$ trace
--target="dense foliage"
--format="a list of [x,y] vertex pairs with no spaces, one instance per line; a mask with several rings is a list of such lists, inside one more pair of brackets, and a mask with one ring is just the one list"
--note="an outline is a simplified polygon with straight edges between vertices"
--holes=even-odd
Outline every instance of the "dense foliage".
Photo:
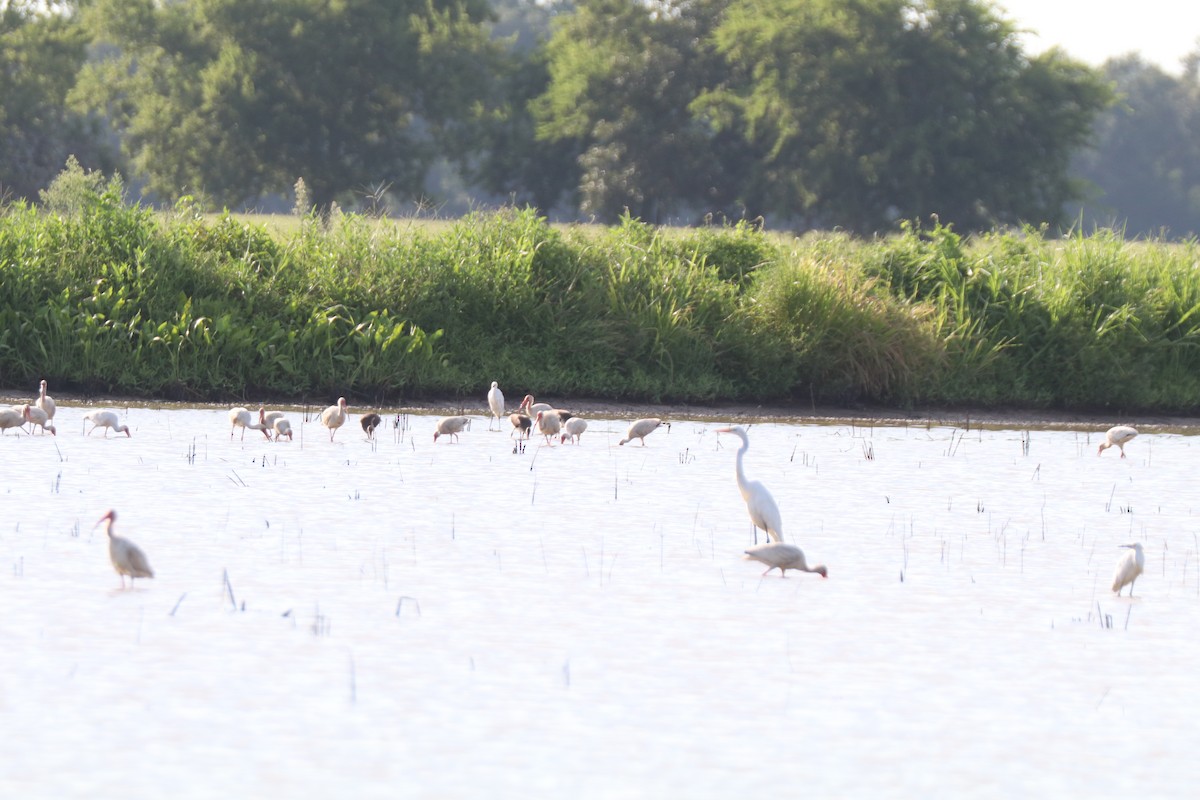
[[941,403],[1094,409],[1200,410],[1200,279],[1196,244],[1127,243],[1109,232],[1052,242],[1033,229],[964,239],[945,225],[909,226],[893,237],[866,242],[843,235],[775,236],[745,225],[688,230],[655,228],[628,218],[613,228],[556,228],[531,210],[478,214],[437,230],[337,215],[326,225],[311,215],[281,235],[230,216],[205,217],[184,204],[171,216],[124,204],[118,183],[77,186],[73,202],[62,185],[47,197],[58,213],[15,204],[0,217],[0,374],[6,389],[29,389],[44,377],[63,389],[194,399],[331,398],[341,394],[389,403],[426,395],[481,399],[492,379],[516,393],[672,402],[731,401],[908,405]]

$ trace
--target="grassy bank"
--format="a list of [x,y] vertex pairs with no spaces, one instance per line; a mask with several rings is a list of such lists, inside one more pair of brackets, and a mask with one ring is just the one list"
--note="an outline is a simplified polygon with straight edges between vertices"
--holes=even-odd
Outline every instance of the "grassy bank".
[[202,400],[356,397],[384,402],[433,396],[482,396],[492,379],[516,393],[659,402],[747,401],[904,406],[935,404],[1189,413],[1200,409],[1200,285],[1196,246],[1124,241],[1109,232],[1052,241],[1031,230],[965,239],[940,226],[867,242],[833,234],[792,239],[742,226],[666,232],[631,221],[602,231],[552,227],[531,211],[503,210],[432,227],[337,216],[326,225],[309,217],[287,232],[229,216],[208,218],[187,208],[166,216],[123,204],[119,187],[109,186],[57,213],[13,205],[0,214],[0,385],[28,390],[44,377],[63,390]]

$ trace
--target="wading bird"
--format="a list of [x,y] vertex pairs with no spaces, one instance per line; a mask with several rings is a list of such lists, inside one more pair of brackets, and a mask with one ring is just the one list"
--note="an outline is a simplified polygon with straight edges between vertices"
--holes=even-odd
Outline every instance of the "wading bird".
[[561,440],[564,444],[569,438],[575,444],[579,443],[581,435],[587,428],[587,421],[582,418],[573,416],[562,423],[563,431]]
[[523,399],[517,411],[527,414],[532,420],[539,411],[549,411],[553,407],[546,403],[536,403],[533,394],[527,394]]
[[550,444],[550,437],[560,434],[562,426],[562,422],[559,415],[552,410],[542,410],[537,413],[534,422],[540,433],[546,437],[547,444]]
[[745,558],[768,565],[768,569],[763,572],[764,576],[773,569],[778,568],[782,577],[786,577],[786,570],[790,569],[819,574],[824,578],[828,577],[826,566],[820,564],[809,567],[801,549],[793,544],[781,542],[770,542],[753,546],[745,550]]
[[126,433],[127,437],[132,437],[127,425],[120,424],[118,415],[115,412],[106,410],[96,410],[88,412],[84,415],[84,419],[92,423],[92,427],[86,434],[90,435],[98,428],[105,428],[105,437],[107,438],[110,429],[117,433],[122,432]]
[[451,416],[440,418],[436,424],[436,429],[432,437],[435,443],[440,435],[450,435],[452,442],[456,441],[460,432],[465,428],[469,426],[470,420],[467,416]]
[[283,418],[285,416],[284,412],[276,410],[267,412],[264,406],[260,405],[259,414],[259,421],[264,427],[264,429],[273,429],[275,420]]
[[53,420],[56,410],[55,400],[47,395],[47,381],[43,379],[40,383],[40,392],[35,404],[37,408],[45,412],[48,420]]
[[0,408],[0,434],[10,428],[23,428],[26,421],[22,412],[15,408]]
[[332,442],[337,429],[345,423],[347,417],[346,408],[346,401],[344,397],[340,397],[335,405],[328,406],[321,414],[320,417],[321,424],[330,430],[330,441]]
[[505,409],[505,399],[502,391],[499,387],[497,381],[493,381],[487,395],[487,400],[493,419],[489,421],[489,430],[491,430],[492,421],[494,420],[499,430],[500,424],[500,418],[504,415]]
[[52,435],[56,435],[56,428],[51,424],[48,414],[38,407],[25,404],[22,408],[22,415],[25,421],[29,422],[42,428],[43,434],[48,430]]
[[293,432],[289,421],[285,418],[281,416],[274,419],[272,423],[272,428],[275,433],[274,441],[278,441],[281,437],[286,436],[290,442],[293,438]]
[[[532,420],[529,416],[519,413],[513,413],[508,416],[513,427],[513,433],[518,433],[520,438],[528,438],[530,434],[532,425]],[[509,434],[511,439],[512,433]]]
[[113,525],[117,516],[115,510],[110,510],[97,522],[95,527],[106,522],[106,532],[109,538],[109,555],[114,568],[121,578],[121,586],[125,588],[124,576],[130,576],[130,585],[131,589],[135,578],[154,578],[154,573],[143,551],[135,544],[129,540],[113,533]]
[[1126,457],[1123,449],[1124,445],[1138,435],[1138,431],[1134,427],[1123,425],[1111,427],[1106,433],[1105,440],[1099,444],[1098,455],[1102,454],[1104,450],[1112,446],[1117,446],[1120,450],[1122,459]]
[[[231,425],[231,431],[230,438],[232,439],[237,428],[242,427],[242,435],[241,440],[244,441],[245,430],[249,429],[258,430],[262,432],[265,438],[270,439],[270,435],[268,431],[269,426],[265,424],[261,421],[257,422],[253,421],[251,412],[246,407],[234,407],[229,410],[228,414]],[[262,416],[262,411],[260,407],[260,420]]]
[[718,433],[730,433],[736,435],[743,442],[736,455],[736,476],[738,488],[746,503],[748,512],[754,527],[755,541],[757,545],[757,530],[761,528],[767,533],[769,538],[777,542],[783,542],[781,515],[773,496],[761,482],[747,479],[744,472],[744,457],[749,447],[749,439],[744,429],[739,426],[719,428]]
[[1142,574],[1144,566],[1144,555],[1142,545],[1138,543],[1119,545],[1130,550],[1119,559],[1114,571],[1112,589],[1120,596],[1123,587],[1128,585],[1130,589],[1129,597],[1133,596],[1133,586],[1138,576]]
[[360,423],[368,439],[372,439],[375,430],[381,424],[382,420],[381,416],[376,413],[369,413],[362,416]]
[[670,429],[670,423],[658,418],[646,418],[637,420],[630,425],[627,431],[625,438],[621,439],[617,444],[622,445],[636,438],[641,440],[643,446],[645,446],[645,437],[662,425],[666,425]]

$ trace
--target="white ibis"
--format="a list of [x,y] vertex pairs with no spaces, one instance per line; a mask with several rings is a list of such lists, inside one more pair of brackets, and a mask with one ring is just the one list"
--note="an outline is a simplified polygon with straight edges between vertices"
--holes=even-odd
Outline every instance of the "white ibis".
[[0,434],[10,428],[23,428],[26,421],[22,411],[15,408],[0,408]]
[[369,413],[361,416],[360,423],[362,428],[368,439],[373,438],[374,432],[381,423],[382,419],[380,415],[376,413]]
[[43,379],[40,383],[40,392],[35,404],[37,408],[45,412],[47,419],[51,421],[54,417],[56,409],[55,401],[47,395],[47,381]]
[[113,525],[117,516],[115,510],[111,510],[98,520],[95,527],[106,522],[106,532],[109,539],[109,555],[114,568],[121,578],[121,586],[125,588],[124,576],[129,575],[131,589],[135,578],[154,578],[154,573],[143,551],[135,544],[129,540],[113,533]]
[[[513,413],[508,416],[513,427],[513,433],[519,434],[519,438],[528,438],[530,434],[532,425],[532,420],[529,416],[519,413]],[[510,438],[514,434],[510,433]]]
[[763,529],[772,541],[783,542],[781,515],[773,496],[761,482],[747,479],[745,475],[743,460],[749,446],[749,439],[744,429],[738,426],[719,428],[717,433],[730,433],[736,435],[743,442],[736,455],[736,477],[738,488],[746,503],[748,512],[754,527],[755,540],[757,537],[757,529]]
[[537,412],[534,422],[540,433],[544,435],[548,444],[550,443],[550,437],[560,434],[562,422],[558,414],[551,410],[542,410]]
[[105,437],[108,437],[109,430],[116,432],[125,432],[128,438],[132,436],[127,426],[120,423],[118,415],[115,412],[106,410],[95,410],[89,412],[84,415],[84,419],[92,423],[92,427],[86,434],[91,435],[98,428],[105,428]]
[[790,569],[819,574],[824,578],[828,577],[826,566],[820,564],[808,567],[803,551],[795,545],[783,542],[769,542],[752,546],[744,551],[746,559],[758,561],[769,567],[761,574],[765,575],[773,569],[779,568],[781,577],[786,577],[786,570]]
[[505,400],[503,392],[499,387],[497,381],[492,381],[487,397],[488,404],[493,419],[489,421],[489,430],[491,430],[491,424],[494,419],[499,429],[500,423],[500,418],[505,414]]
[[275,433],[274,441],[278,441],[281,437],[286,436],[290,442],[293,438],[293,432],[289,421],[284,417],[281,416],[274,419],[272,423],[272,428]]
[[553,407],[546,403],[536,403],[533,394],[527,394],[523,399],[518,411],[528,415],[532,420],[539,411],[549,411]]
[[1123,425],[1111,427],[1106,433],[1105,440],[1099,444],[1098,455],[1102,454],[1105,449],[1116,445],[1120,450],[1122,459],[1126,457],[1123,446],[1139,434],[1134,427]]
[[259,414],[259,421],[264,427],[264,429],[273,429],[275,420],[285,417],[284,411],[266,411],[264,406],[260,405]]
[[34,425],[41,426],[43,434],[48,430],[52,435],[56,435],[56,430],[54,425],[50,423],[49,415],[45,411],[38,407],[25,404],[22,408],[22,415],[24,419]]
[[438,419],[436,423],[436,429],[432,437],[435,443],[440,435],[447,435],[451,436],[451,442],[456,441],[460,432],[465,428],[469,426],[470,420],[467,416],[449,416]]
[[587,428],[587,420],[576,416],[573,416],[562,422],[563,433],[561,439],[564,444],[569,438],[575,445],[579,443],[581,435]]
[[344,397],[340,397],[335,405],[328,406],[321,414],[320,418],[321,424],[330,430],[330,441],[332,442],[337,429],[343,425],[347,418],[346,409],[347,405]]
[[666,425],[670,429],[670,423],[658,418],[646,418],[637,420],[630,425],[624,438],[618,442],[619,446],[631,441],[636,438],[641,440],[643,446],[645,446],[645,437],[662,425]]
[[228,414],[231,425],[231,431],[230,438],[232,439],[233,435],[237,428],[242,428],[242,433],[241,440],[244,441],[245,430],[249,429],[258,430],[262,432],[265,438],[270,439],[270,435],[268,432],[269,427],[260,421],[257,422],[253,420],[251,412],[246,407],[234,407],[229,410]]
[[1144,553],[1141,543],[1119,545],[1123,548],[1129,548],[1129,552],[1124,554],[1119,560],[1114,571],[1112,589],[1120,596],[1123,587],[1128,585],[1130,589],[1130,597],[1132,597],[1133,586],[1138,576],[1142,574],[1144,567]]

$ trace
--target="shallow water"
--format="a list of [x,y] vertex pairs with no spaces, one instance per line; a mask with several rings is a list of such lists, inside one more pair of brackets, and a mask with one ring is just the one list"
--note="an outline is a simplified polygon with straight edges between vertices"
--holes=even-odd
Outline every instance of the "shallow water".
[[[120,409],[134,436],[83,435],[82,408],[65,407],[56,415],[59,437],[3,435],[0,517],[0,722],[6,732],[0,796],[52,796],[527,797],[743,797],[753,793],[959,796],[1177,794],[1200,773],[1193,756],[1200,705],[1191,667],[1200,654],[1199,492],[1191,475],[1200,440],[1186,435],[1148,434],[1097,459],[1095,431],[789,424],[754,424],[745,470],[770,488],[783,511],[785,535],[831,575],[770,574],[739,557],[753,533],[733,478],[737,438],[716,433],[717,422],[678,420],[638,444],[618,447],[626,422],[593,418],[580,446],[528,443],[522,451],[480,415],[456,443],[432,440],[434,416],[407,416],[370,443],[353,420],[334,437],[293,411],[296,441],[271,443],[252,430],[230,440],[225,409]],[[120,513],[115,529],[144,548],[158,575],[122,592],[96,521],[110,506]],[[1108,591],[1121,542],[1142,541],[1147,563],[1132,600]]]

